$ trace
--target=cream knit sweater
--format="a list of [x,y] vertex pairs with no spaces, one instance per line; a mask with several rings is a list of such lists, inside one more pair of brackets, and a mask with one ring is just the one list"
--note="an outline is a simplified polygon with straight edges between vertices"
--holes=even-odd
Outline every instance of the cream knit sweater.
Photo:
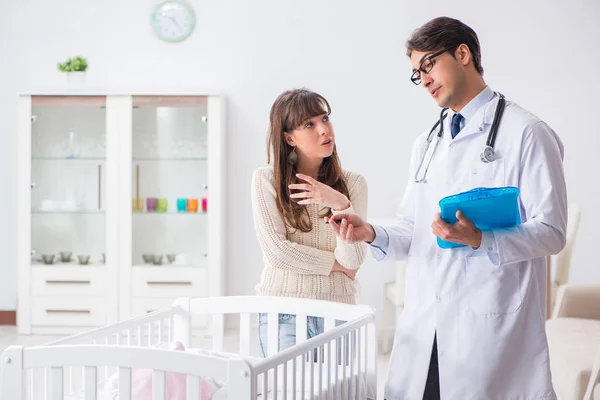
[[[257,295],[263,295],[308,298],[354,304],[356,291],[355,283],[343,273],[331,271],[335,260],[344,267],[350,269],[358,269],[366,256],[367,243],[348,244],[337,238],[332,229],[319,215],[322,205],[307,205],[313,228],[310,232],[305,233],[286,226],[277,209],[274,173],[272,166],[265,166],[254,171],[252,182],[252,200],[254,223],[259,243],[262,249],[264,265],[260,283],[255,287]],[[368,193],[366,180],[358,174],[345,172],[349,190],[351,207],[345,209],[333,213],[354,213],[366,219]]]

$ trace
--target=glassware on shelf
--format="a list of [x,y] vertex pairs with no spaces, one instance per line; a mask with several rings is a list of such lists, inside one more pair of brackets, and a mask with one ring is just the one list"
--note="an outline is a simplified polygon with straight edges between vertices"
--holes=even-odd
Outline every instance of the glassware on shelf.
[[79,150],[76,146],[75,141],[75,136],[74,132],[69,132],[69,135],[67,149],[67,159],[71,159],[79,157]]

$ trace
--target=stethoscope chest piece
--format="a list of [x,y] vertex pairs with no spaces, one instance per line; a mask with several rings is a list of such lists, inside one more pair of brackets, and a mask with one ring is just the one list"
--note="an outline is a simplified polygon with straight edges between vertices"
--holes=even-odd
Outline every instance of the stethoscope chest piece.
[[496,160],[496,154],[494,150],[491,146],[486,146],[480,155],[481,160],[482,162],[487,163],[492,162]]

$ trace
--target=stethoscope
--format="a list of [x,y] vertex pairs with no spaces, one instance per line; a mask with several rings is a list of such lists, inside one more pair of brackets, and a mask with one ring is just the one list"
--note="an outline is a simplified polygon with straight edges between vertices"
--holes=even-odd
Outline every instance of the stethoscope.
[[[438,144],[443,134],[444,129],[443,122],[448,113],[448,108],[443,108],[440,114],[439,120],[434,124],[429,133],[427,139],[427,144],[425,150],[422,155],[419,165],[415,174],[415,183],[426,182],[426,175],[436,150]],[[498,127],[500,123],[505,106],[505,100],[504,95],[498,93],[499,99],[490,131],[487,138],[486,145],[480,156],[481,162],[488,163],[495,161],[497,159],[494,147]],[[418,177],[422,167],[429,148],[433,138],[433,133],[439,125],[440,128],[437,134],[437,139],[433,151],[425,169],[424,176],[420,179]]]

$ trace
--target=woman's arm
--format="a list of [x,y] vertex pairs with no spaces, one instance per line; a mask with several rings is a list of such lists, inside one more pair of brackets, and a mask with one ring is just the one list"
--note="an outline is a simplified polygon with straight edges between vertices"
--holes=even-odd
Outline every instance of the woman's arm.
[[285,224],[277,209],[276,192],[273,183],[273,175],[271,170],[261,168],[254,172],[252,180],[252,204],[255,229],[264,256],[272,266],[282,269],[286,269],[300,274],[330,275],[336,258],[333,252],[323,250],[295,243],[287,239]]

